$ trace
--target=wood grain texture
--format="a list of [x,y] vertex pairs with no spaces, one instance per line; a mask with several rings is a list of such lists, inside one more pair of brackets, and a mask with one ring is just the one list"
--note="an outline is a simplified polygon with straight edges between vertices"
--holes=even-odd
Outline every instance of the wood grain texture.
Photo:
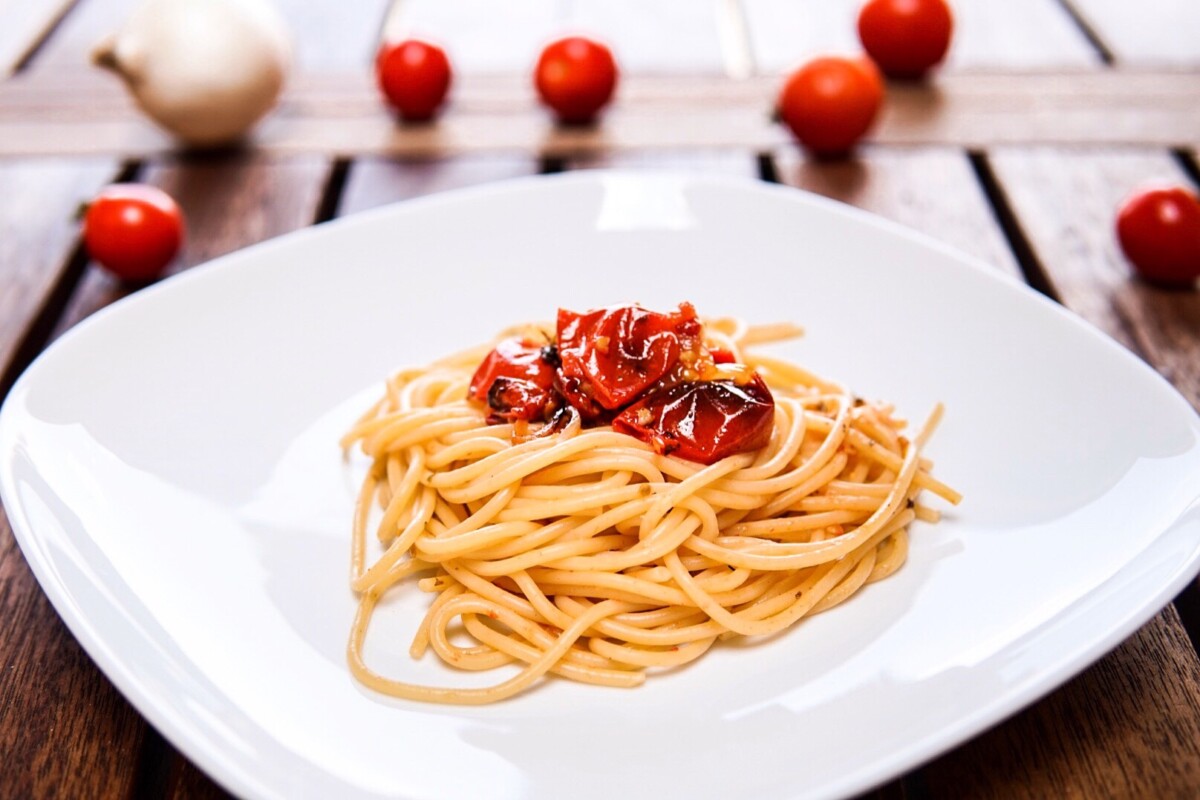
[[536,174],[538,170],[537,160],[531,156],[511,155],[451,157],[443,160],[403,161],[375,158],[358,159],[351,166],[338,207],[338,215],[342,216],[394,202],[449,190],[500,180]]
[[[951,4],[955,15],[955,31],[944,69],[951,71],[994,67],[1029,68],[1079,67],[1099,64],[1099,56],[1057,0],[960,0]],[[823,53],[853,53],[861,51],[856,25],[862,0],[821,0],[817,2],[797,2],[793,0],[743,0],[754,58],[759,71],[773,74],[793,67],[810,58]]]
[[[457,87],[451,109],[434,125],[398,125],[385,109],[367,74],[341,73],[297,79],[280,108],[255,132],[255,146],[266,151],[437,157],[473,152],[512,151],[557,155],[630,149],[745,148],[758,151],[787,143],[787,133],[769,118],[779,82],[766,76],[749,80],[631,75],[624,83],[617,101],[596,127],[560,127],[541,109],[527,80],[516,76],[465,76]],[[1009,74],[961,73],[944,75],[936,84],[893,86],[872,140],[882,144],[949,145],[981,148],[1001,144],[1072,143],[1192,146],[1200,126],[1200,81],[1188,73],[1109,70],[1104,72]],[[0,85],[0,156],[51,154],[117,154],[141,156],[169,151],[172,143],[133,110],[122,89],[103,77],[79,72],[55,76],[21,75]],[[79,106],[79,96],[89,97],[87,106]]]
[[[1194,797],[1200,788],[1200,661],[1173,607],[1169,607],[1142,630],[1078,678],[1017,717],[928,766],[922,773],[931,797],[1007,798],[1012,797]],[[1196,293],[1159,291],[1131,279],[1112,235],[1112,225],[1117,204],[1131,189],[1147,181],[1183,179],[1175,162],[1164,153],[1045,148],[1038,150],[1001,150],[990,155],[993,170],[1055,292],[1066,305],[1149,360],[1196,405],[1200,399],[1200,301]]]
[[[179,256],[166,271],[170,275],[233,251],[313,223],[331,165],[329,160],[310,156],[284,160],[260,158],[247,154],[194,157],[152,164],[141,180],[164,189],[179,202],[187,223],[187,238]],[[92,262],[58,323],[54,336],[58,336],[88,315],[139,288],[117,280]]]
[[76,209],[117,173],[118,165],[109,159],[84,159],[75,161],[37,160],[0,162],[0,232],[0,356],[0,375],[9,373],[14,357],[35,321],[44,311],[64,277],[67,261],[77,244],[79,224],[75,218]]
[[888,149],[876,147],[865,151],[860,159],[838,162],[817,161],[802,157],[796,148],[783,149],[775,153],[777,177],[781,182],[811,191],[868,210],[935,237],[1016,277],[1021,277],[1021,271],[995,219],[967,157],[963,152],[949,149]]
[[1162,182],[1189,183],[1177,162],[1167,152],[1071,148],[1003,149],[994,150],[989,157],[994,171],[1033,246],[1044,272],[1063,303],[1146,359],[1200,408],[1200,293],[1162,290],[1135,280],[1115,238],[1114,225],[1118,205],[1137,187]]
[[71,6],[75,0],[0,0],[0,43],[0,78],[12,73],[38,45]]
[[130,794],[145,725],[130,706],[93,664],[68,632],[36,582],[18,548],[6,518],[0,512],[0,795],[16,798],[124,798]]
[[[332,162],[318,157],[305,157],[281,161],[236,153],[223,155],[185,158],[150,165],[140,180],[161,187],[178,200],[188,222],[188,241],[169,273],[175,273],[237,249],[309,225],[315,220]],[[137,289],[114,279],[93,263],[89,267],[55,329],[56,336],[97,310]],[[153,769],[167,775],[167,796],[179,798],[226,797],[224,790],[166,745],[167,765],[142,765],[141,769]],[[84,716],[94,712],[89,694],[80,694],[76,706]],[[132,760],[122,764],[126,780],[135,775]]]
[[1136,3],[1125,0],[1068,0],[1120,63],[1136,64],[1200,66],[1200,4],[1190,0],[1140,0]]
[[1194,798],[1200,789],[1200,666],[1173,608],[1169,607],[1144,628],[1087,671],[1031,708],[922,768],[919,774],[922,795],[934,800],[1039,800],[1043,798]]

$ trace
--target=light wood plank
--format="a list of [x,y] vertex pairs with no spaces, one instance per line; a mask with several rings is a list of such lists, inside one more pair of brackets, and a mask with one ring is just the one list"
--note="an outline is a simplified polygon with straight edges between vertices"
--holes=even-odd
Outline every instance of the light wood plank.
[[400,39],[415,36],[437,42],[445,47],[457,74],[508,72],[526,74],[531,72],[540,48],[565,26],[567,11],[560,0],[509,0],[503,3],[492,0],[461,0],[451,3],[440,0],[398,0],[384,27],[385,39]]
[[1171,606],[1089,670],[1034,706],[921,769],[922,795],[934,800],[1040,800],[1044,798],[1192,798],[1200,784],[1200,664]]
[[996,150],[991,157],[993,167],[1054,288],[1063,303],[1147,359],[1183,391],[1195,405],[1200,406],[1200,293],[1159,290],[1133,279],[1115,237],[1115,217],[1120,203],[1137,187],[1158,182],[1189,183],[1178,163],[1165,152],[1048,148]]
[[74,0],[0,0],[0,19],[4,20],[0,28],[0,78],[11,74],[46,35],[71,6]]
[[567,22],[568,28],[594,36],[611,44],[623,74],[658,73],[718,74],[723,73],[724,63],[714,4],[711,0],[658,0],[649,4],[643,0],[573,0]]
[[[768,116],[778,87],[776,80],[631,76],[625,81],[618,101],[596,128],[568,129],[554,125],[523,76],[464,78],[456,89],[453,109],[432,126],[399,126],[385,109],[367,74],[318,75],[296,81],[285,104],[259,128],[254,137],[258,148],[278,152],[329,152],[424,157],[504,150],[566,156],[581,152],[665,148],[746,148],[763,151],[789,142],[788,134]],[[983,148],[1000,144],[1063,143],[1191,146],[1200,127],[1200,84],[1191,73],[1111,70],[1105,72],[1009,74],[961,73],[943,75],[936,86],[893,86],[873,139],[883,144],[948,145]],[[0,156],[50,154],[150,154],[171,149],[169,140],[133,111],[119,86],[85,75],[18,77],[0,84]],[[92,98],[87,108],[77,105],[80,95]]]
[[818,193],[876,213],[933,236],[1016,277],[1021,277],[1021,271],[998,225],[966,155],[960,151],[944,149],[894,149],[872,148],[860,159],[844,162],[821,162],[803,158],[794,147],[778,151],[775,158],[779,181]]
[[[957,25],[946,65],[947,70],[1005,67],[1042,68],[1098,65],[1099,55],[1057,0],[960,0],[952,4]],[[750,33],[751,46],[758,68],[765,73],[778,73],[822,53],[853,53],[862,51],[856,27],[861,0],[822,0],[818,2],[796,2],[792,0],[743,0]]]
[[[1028,798],[1049,796],[1190,797],[1200,783],[1200,661],[1173,607],[1169,607],[1147,626],[1083,675],[1028,711],[927,767],[923,774],[933,797]],[[1184,179],[1175,162],[1166,153],[1043,148],[1000,150],[990,156],[994,172],[1056,294],[1069,307],[1149,360],[1194,403],[1200,404],[1200,297],[1194,292],[1166,292],[1132,280],[1112,234],[1116,207],[1129,191],[1147,181]]]
[[1090,0],[1069,0],[1120,62],[1132,64],[1200,66],[1200,4],[1192,0]]
[[[293,41],[293,69],[299,71],[367,69],[374,54],[377,36],[390,0],[354,0],[353,9],[338,3],[315,3],[304,0],[272,0],[283,16]],[[83,68],[88,64],[90,51],[102,37],[119,30],[141,0],[86,0],[75,7],[51,36],[31,67],[34,71],[54,71]],[[116,83],[116,79],[108,75],[109,80]]]
[[376,158],[360,159],[351,166],[338,208],[340,216],[399,201],[444,191],[501,180],[536,174],[538,170],[537,160],[531,156],[513,155],[462,157],[441,160],[417,161],[400,161]]
[[[104,36],[119,29],[120,25],[136,7],[140,0],[88,0],[75,4],[48,38],[29,67],[31,73],[85,70],[89,68],[91,52],[97,42]],[[116,82],[110,75],[109,80]]]

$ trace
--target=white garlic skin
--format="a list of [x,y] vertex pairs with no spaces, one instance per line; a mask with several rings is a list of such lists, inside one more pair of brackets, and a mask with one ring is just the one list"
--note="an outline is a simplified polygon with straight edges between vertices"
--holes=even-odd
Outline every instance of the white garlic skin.
[[117,73],[124,80],[137,103],[147,115],[186,144],[199,147],[221,146],[242,138],[276,103],[283,87],[291,58],[291,45],[284,20],[267,0],[148,0],[133,12],[122,30],[98,44],[92,55],[94,62]]

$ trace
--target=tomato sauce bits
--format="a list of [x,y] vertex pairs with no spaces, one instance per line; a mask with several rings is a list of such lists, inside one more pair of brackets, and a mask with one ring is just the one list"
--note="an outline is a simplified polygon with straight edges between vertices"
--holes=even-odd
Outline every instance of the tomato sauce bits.
[[488,406],[490,422],[549,421],[569,406],[589,425],[611,424],[614,429],[650,444],[657,452],[709,464],[733,454],[760,449],[769,441],[774,421],[774,400],[765,382],[751,368],[734,363],[730,351],[704,346],[703,326],[692,304],[684,302],[672,313],[658,313],[633,304],[612,306],[581,313],[560,308],[553,344],[519,336],[501,341],[482,361],[470,382],[469,397]]

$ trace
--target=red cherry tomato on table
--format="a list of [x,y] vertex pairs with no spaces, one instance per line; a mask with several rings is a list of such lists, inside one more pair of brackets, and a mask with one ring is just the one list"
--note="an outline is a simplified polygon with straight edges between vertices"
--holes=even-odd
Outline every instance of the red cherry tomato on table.
[[535,85],[542,102],[553,110],[560,121],[568,123],[589,123],[610,100],[617,84],[618,72],[615,60],[610,50],[605,45],[583,37],[570,37],[551,43],[542,52],[535,68]]
[[861,9],[858,20],[858,31],[863,47],[884,73],[893,78],[914,79],[921,77],[944,58],[950,43],[953,26],[953,16],[945,0],[870,0]]
[[1122,250],[1140,277],[1150,282],[1168,286],[1188,286],[1200,279],[1200,200],[1195,193],[1181,187],[1164,187],[1141,190],[1132,195],[1122,205],[1117,216],[1117,233]]
[[820,57],[809,62],[793,73],[786,82],[779,99],[778,108],[781,118],[801,143],[812,152],[821,156],[839,156],[848,153],[870,128],[882,103],[884,92],[882,80],[875,66],[868,60],[837,57]]
[[90,256],[117,277],[129,281],[147,281],[157,277],[178,252],[184,237],[184,224],[182,214],[177,204],[168,194],[152,186],[137,184],[114,184],[104,188],[88,206],[84,219],[84,242]]
[[376,56],[376,75],[379,86],[388,102],[404,119],[412,121],[426,121],[433,117],[446,98],[452,79],[450,63],[444,51],[435,45],[417,40],[408,40],[397,43],[384,43]]

